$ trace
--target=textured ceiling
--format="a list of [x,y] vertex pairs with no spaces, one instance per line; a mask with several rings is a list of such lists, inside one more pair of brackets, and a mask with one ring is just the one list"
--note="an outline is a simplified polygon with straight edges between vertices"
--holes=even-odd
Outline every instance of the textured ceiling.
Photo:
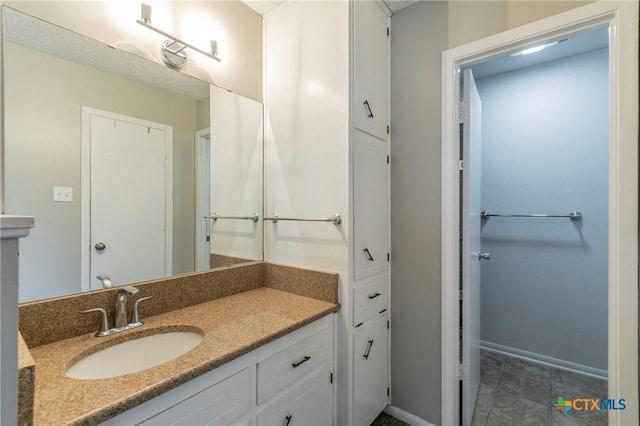
[[209,84],[196,78],[181,73],[156,63],[119,49],[112,48],[105,44],[60,27],[8,8],[3,8],[4,12],[3,28],[4,40],[32,49],[100,70],[167,91],[188,99],[199,100],[209,96]]

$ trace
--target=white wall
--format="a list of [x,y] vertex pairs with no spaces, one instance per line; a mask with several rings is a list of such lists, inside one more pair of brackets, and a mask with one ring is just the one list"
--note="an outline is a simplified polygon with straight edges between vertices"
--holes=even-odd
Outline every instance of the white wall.
[[[265,216],[275,213],[289,217],[327,217],[341,212],[345,218],[349,210],[348,91],[349,68],[348,45],[348,4],[344,2],[293,2],[265,17],[265,74],[266,133],[265,150]],[[265,224],[265,259],[274,262],[332,270],[347,274],[348,224],[346,219],[340,227],[324,223],[283,222]]]
[[547,2],[524,2],[521,10],[520,2],[466,1],[434,2],[420,1],[392,15],[391,21],[391,226],[392,274],[391,278],[392,346],[392,404],[434,424],[441,424],[441,335],[440,206],[441,82],[441,53],[449,48],[465,43],[565,10],[580,6],[585,3],[569,1]]
[[595,51],[540,65],[479,80],[477,84],[482,103],[482,209],[498,213],[535,213],[566,214],[575,209],[583,214],[582,222],[566,219],[492,218],[482,222],[482,252],[491,252],[491,261],[482,263],[482,341],[603,370],[607,370],[608,226],[608,137],[609,130],[608,49]]
[[[81,109],[83,105],[173,126],[174,188],[174,256],[173,273],[193,271],[195,255],[194,228],[194,133],[196,125],[196,103],[150,87],[6,42],[4,48],[5,156],[5,209],[9,214],[30,214],[37,218],[38,226],[22,244],[20,301],[25,301],[80,291],[80,183]],[[73,203],[53,203],[52,196],[54,186],[73,187]]]
[[[217,213],[223,216],[248,216],[258,213],[262,220],[263,194],[263,104],[211,85],[210,130],[210,213]],[[263,225],[262,221],[220,219],[210,222],[211,228],[210,253],[252,260],[263,260]]]
[[349,4],[345,2],[290,2],[268,13],[265,20],[265,217],[277,212],[282,217],[329,217],[336,213],[342,214],[342,225],[336,226],[330,223],[296,222],[265,222],[265,261],[332,271],[340,274],[340,302],[343,307],[339,313],[338,326],[339,343],[338,384],[338,419],[345,419],[349,392],[347,382],[348,345],[347,324],[349,269],[348,261],[349,209]]

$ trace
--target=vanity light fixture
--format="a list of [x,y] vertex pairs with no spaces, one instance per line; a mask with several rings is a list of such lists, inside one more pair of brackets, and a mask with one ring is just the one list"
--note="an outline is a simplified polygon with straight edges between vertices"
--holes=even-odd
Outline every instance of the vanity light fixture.
[[162,45],[161,51],[164,62],[169,66],[176,69],[182,69],[186,63],[188,59],[185,49],[189,48],[195,51],[220,62],[217,49],[217,41],[210,39],[210,52],[206,52],[152,25],[151,20],[151,14],[152,10],[150,5],[141,3],[141,17],[136,22],[168,38]]

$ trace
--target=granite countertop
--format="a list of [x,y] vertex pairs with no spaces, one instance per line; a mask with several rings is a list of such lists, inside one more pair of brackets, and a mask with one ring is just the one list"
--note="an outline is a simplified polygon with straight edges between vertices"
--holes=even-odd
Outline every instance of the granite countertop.
[[[177,386],[326,315],[339,310],[339,304],[328,302],[265,287],[261,287],[212,301],[141,319],[145,326],[106,337],[95,337],[93,333],[66,339],[32,348],[31,355],[37,367],[36,372],[33,421],[35,425],[95,424],[108,419]],[[202,342],[189,352],[169,362],[147,370],[109,379],[91,380],[76,380],[65,376],[66,369],[72,362],[100,349],[128,339],[156,333],[160,331],[197,331],[204,335]]]

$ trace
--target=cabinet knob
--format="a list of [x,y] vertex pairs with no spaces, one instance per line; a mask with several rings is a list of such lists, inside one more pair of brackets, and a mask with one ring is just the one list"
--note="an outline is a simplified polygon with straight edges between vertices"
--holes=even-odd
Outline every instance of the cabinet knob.
[[102,251],[106,249],[106,245],[102,242],[99,242],[95,244],[95,249],[98,251]]

